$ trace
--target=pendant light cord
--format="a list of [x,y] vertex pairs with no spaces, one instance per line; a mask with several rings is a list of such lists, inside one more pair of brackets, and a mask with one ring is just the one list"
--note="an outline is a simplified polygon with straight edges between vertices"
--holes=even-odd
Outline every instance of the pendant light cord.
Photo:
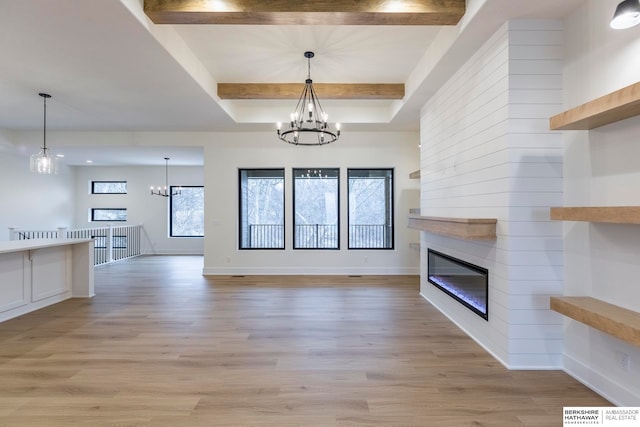
[[169,158],[167,157],[165,157],[165,187],[168,191],[169,187],[168,174],[168,164]]
[[46,157],[47,148],[46,143],[46,119],[47,115],[46,110],[46,104],[47,98],[51,98],[51,95],[44,93],[39,93],[40,96],[43,97],[44,103],[44,107],[43,112],[44,110],[43,119],[43,145],[42,149]]
[[47,151],[46,142],[46,97],[44,97],[44,105],[43,132],[43,149],[45,156],[46,154],[46,149]]

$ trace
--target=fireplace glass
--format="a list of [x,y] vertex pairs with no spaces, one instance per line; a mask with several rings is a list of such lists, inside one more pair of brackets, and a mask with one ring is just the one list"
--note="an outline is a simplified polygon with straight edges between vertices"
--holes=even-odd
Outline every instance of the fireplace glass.
[[430,249],[428,249],[428,281],[461,303],[486,320],[488,320],[488,270],[483,268]]

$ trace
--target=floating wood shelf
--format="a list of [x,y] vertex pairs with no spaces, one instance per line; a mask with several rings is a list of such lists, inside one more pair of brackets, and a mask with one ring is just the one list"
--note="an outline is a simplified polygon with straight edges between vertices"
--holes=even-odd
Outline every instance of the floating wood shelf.
[[550,130],[585,130],[592,129],[629,118],[640,114],[640,82],[639,82],[606,95],[551,117],[550,122]]
[[550,299],[550,308],[555,311],[601,331],[607,333],[627,342],[640,346],[640,313],[617,306],[591,297],[556,297],[552,296]]
[[497,219],[487,218],[463,218],[433,217],[414,215],[410,215],[408,227],[419,230],[451,237],[474,240],[489,239],[496,239],[496,227]]
[[550,217],[552,220],[573,221],[600,222],[607,223],[632,224],[640,224],[640,207],[634,206],[621,206],[617,207],[552,207],[550,210]]
[[421,175],[421,171],[419,170],[412,172],[409,174],[409,178],[412,179],[420,179]]

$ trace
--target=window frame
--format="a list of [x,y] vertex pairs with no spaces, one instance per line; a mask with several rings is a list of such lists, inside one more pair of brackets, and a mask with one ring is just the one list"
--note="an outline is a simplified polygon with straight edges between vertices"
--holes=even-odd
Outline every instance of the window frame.
[[[395,250],[395,200],[395,168],[390,167],[366,168],[359,167],[357,168],[348,168],[347,172],[347,246],[348,250]],[[350,230],[351,226],[351,216],[350,205],[351,201],[349,180],[350,180],[350,171],[389,171],[391,175],[391,181],[389,206],[391,219],[389,224],[385,224],[385,227],[390,227],[390,247],[352,247]]]
[[[203,222],[203,235],[173,235],[173,195],[168,197],[169,201],[168,219],[169,225],[169,238],[204,238],[204,219]],[[169,187],[170,194],[173,194],[174,189],[179,189],[183,190],[186,188],[202,188],[204,192],[204,185],[194,185],[184,186],[174,185]],[[180,197],[179,195],[174,197]],[[203,209],[204,211],[204,204]]]
[[[91,222],[126,222],[128,219],[128,212],[127,208],[91,208],[90,221]],[[96,211],[124,211],[126,219],[121,220],[117,219],[95,219],[95,215]]]
[[[340,200],[340,167],[294,167],[292,170],[292,231],[293,238],[292,247],[295,250],[318,250],[339,251],[341,247],[341,229]],[[296,197],[295,184],[297,179],[296,176],[296,171],[305,171],[315,170],[330,170],[336,172],[336,209],[337,213],[336,220],[337,247],[296,247],[296,236],[297,238],[296,229],[297,224],[296,219]]]
[[[281,251],[286,249],[286,240],[287,236],[286,229],[286,173],[285,168],[239,168],[238,173],[238,250],[279,250]],[[243,239],[242,220],[243,210],[242,199],[242,175],[244,171],[282,171],[282,182],[283,186],[282,195],[282,215],[283,219],[282,228],[282,247],[243,247],[242,244]]]
[[[128,188],[127,181],[125,180],[92,180],[90,190],[92,195],[118,194],[128,194]],[[126,187],[127,187],[125,192],[96,192],[95,189],[95,185],[96,183],[100,184],[115,183],[124,183]]]

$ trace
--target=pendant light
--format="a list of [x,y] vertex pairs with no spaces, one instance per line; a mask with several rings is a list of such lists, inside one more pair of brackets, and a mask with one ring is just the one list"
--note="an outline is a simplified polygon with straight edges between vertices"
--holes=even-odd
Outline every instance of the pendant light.
[[625,0],[617,5],[613,18],[610,23],[611,28],[616,29],[626,29],[634,26],[640,24],[640,0]]
[[34,173],[43,174],[57,174],[58,168],[58,160],[56,156],[51,156],[46,144],[46,102],[48,98],[51,98],[51,95],[44,93],[38,93],[43,98],[44,104],[44,115],[43,138],[43,145],[38,154],[35,154],[30,157],[30,171]]

